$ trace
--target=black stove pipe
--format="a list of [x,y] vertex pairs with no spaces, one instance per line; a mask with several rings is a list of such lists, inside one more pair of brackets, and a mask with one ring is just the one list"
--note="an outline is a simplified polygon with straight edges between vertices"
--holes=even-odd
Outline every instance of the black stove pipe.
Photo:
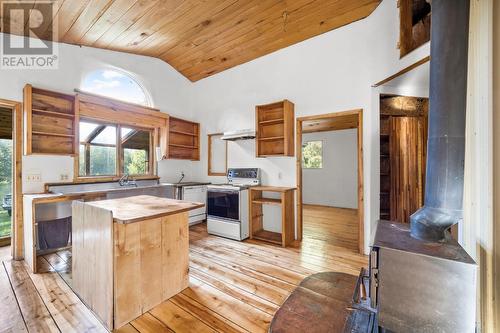
[[425,205],[411,216],[411,235],[415,238],[427,241],[439,241],[445,239],[449,228],[463,218],[464,157],[465,153],[465,124],[467,81],[469,4],[469,0],[432,0],[430,84],[430,102],[425,198]]

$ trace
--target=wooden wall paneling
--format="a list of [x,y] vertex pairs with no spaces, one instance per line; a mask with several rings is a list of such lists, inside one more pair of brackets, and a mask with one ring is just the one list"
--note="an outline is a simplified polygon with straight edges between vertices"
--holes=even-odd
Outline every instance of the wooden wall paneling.
[[[79,201],[72,201],[73,212],[72,233],[73,240],[72,253],[73,289],[87,305],[98,317],[108,329],[113,330],[113,219],[111,211],[85,204]],[[119,280],[125,276],[118,276]]]
[[423,205],[423,193],[422,188],[423,180],[423,176],[422,172],[423,168],[422,162],[424,162],[422,158],[424,141],[421,133],[422,129],[421,119],[415,117],[391,117],[391,137],[390,141],[391,171],[391,220],[403,223],[409,223],[410,215]]
[[400,53],[400,57],[403,57],[409,53],[430,40],[430,29],[431,22],[430,11],[425,17],[419,18],[419,22],[414,22],[414,18],[422,14],[424,7],[419,5],[417,2],[419,2],[426,5],[426,2],[414,0],[399,0],[398,4],[400,15],[400,38],[399,43]]

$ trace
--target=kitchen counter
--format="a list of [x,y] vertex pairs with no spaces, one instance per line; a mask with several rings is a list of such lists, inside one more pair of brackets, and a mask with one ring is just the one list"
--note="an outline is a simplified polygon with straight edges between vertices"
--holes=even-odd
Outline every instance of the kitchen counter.
[[138,222],[147,219],[152,219],[181,213],[203,207],[204,203],[194,203],[190,202],[144,195],[125,198],[99,201],[87,203],[90,205],[106,209],[112,212],[114,220],[114,222],[124,224]]
[[118,188],[114,188],[94,190],[75,191],[66,193],[50,193],[28,194],[24,194],[23,196],[31,200],[35,203],[45,203],[65,201],[70,201],[84,199],[91,199],[94,197],[102,197],[108,194],[118,193],[128,191],[137,191],[153,189],[157,189],[159,188],[173,186],[173,184],[161,183],[162,184],[141,186],[136,187],[130,186],[126,186]]
[[142,195],[133,197],[89,202],[73,201],[72,206],[72,249],[72,267],[73,289],[83,301],[96,315],[110,332],[117,329],[145,313],[157,305],[177,294],[188,287],[189,275],[189,236],[188,221],[189,211],[203,206],[203,204]]

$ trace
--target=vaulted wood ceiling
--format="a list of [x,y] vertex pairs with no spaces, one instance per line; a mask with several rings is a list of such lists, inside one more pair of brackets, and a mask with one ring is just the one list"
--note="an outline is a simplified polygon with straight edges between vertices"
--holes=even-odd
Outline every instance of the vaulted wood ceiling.
[[[120,51],[156,57],[164,60],[192,81],[198,80],[315,36],[361,19],[369,15],[382,0],[55,0],[53,19],[59,35],[53,39],[61,42]],[[42,26],[40,37],[44,39],[51,39],[52,34],[51,23],[48,19]],[[4,18],[5,22],[15,21],[7,12]],[[14,22],[19,27],[27,26],[25,22]],[[35,3],[34,9],[43,10],[41,5]],[[18,31],[9,31],[14,34],[23,34],[22,29]],[[32,13],[31,20],[37,20],[37,15]]]

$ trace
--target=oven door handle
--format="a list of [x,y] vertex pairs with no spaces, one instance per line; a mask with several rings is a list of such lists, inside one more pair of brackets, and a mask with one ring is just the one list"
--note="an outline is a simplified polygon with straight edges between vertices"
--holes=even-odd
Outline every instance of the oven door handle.
[[210,189],[208,189],[207,193],[210,194],[212,192],[216,193],[231,194],[238,194],[239,191],[227,190]]

